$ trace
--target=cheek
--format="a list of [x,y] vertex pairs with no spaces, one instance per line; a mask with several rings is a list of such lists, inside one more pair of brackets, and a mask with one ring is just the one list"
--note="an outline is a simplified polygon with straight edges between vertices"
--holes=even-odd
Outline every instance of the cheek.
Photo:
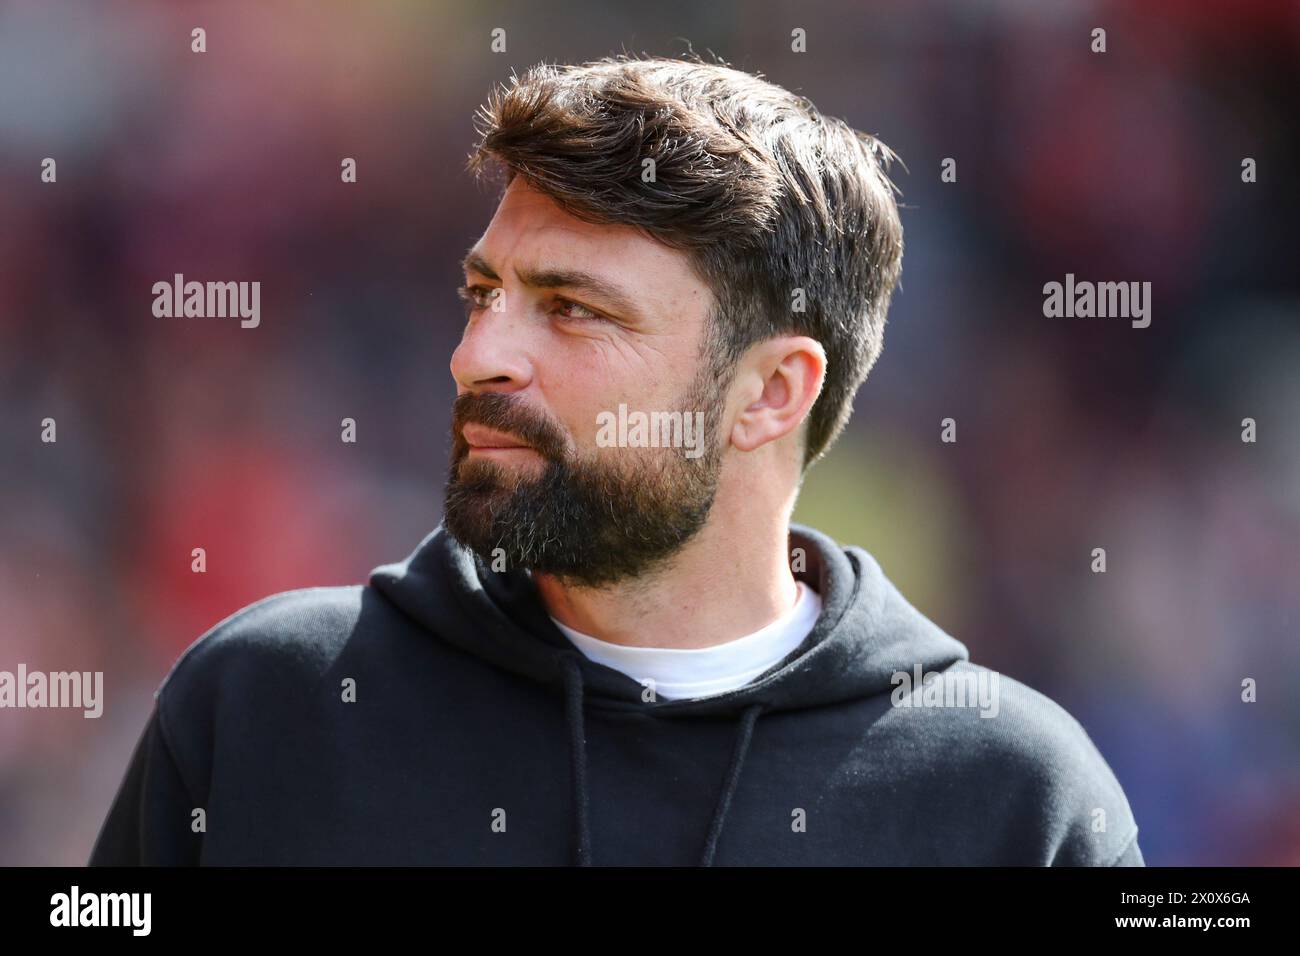
[[597,447],[598,416],[605,411],[617,415],[620,402],[630,410],[650,411],[664,409],[673,396],[663,394],[663,380],[669,371],[653,363],[659,356],[641,356],[627,344],[585,338],[552,350],[546,361],[535,364],[535,381],[551,414],[562,424],[578,447],[589,450]]
[[535,363],[535,382],[552,417],[560,423],[579,448],[586,449],[594,446],[597,414],[612,400],[617,407],[617,378],[601,349],[592,347],[595,343],[588,341],[567,343],[551,347],[545,361]]

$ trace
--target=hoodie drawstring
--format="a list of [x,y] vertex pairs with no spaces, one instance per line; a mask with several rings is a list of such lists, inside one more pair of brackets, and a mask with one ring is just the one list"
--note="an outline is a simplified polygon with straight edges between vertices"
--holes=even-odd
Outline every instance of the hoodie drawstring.
[[712,866],[717,844],[721,834],[749,747],[755,722],[764,705],[756,703],[746,709],[742,715],[732,756],[726,779],[718,801],[699,866]]
[[[581,866],[592,866],[592,851],[588,817],[588,796],[583,695],[584,687],[578,655],[567,653],[564,657],[565,670],[566,716],[570,731],[574,816],[574,862]],[[715,808],[699,865],[712,866],[719,841],[751,742],[755,723],[763,708],[762,702],[751,705],[743,711],[726,777]]]
[[580,866],[592,866],[589,828],[588,823],[588,797],[586,777],[586,756],[583,708],[583,682],[580,667],[575,656],[565,655],[566,711],[570,734],[574,807],[574,843],[575,863]]

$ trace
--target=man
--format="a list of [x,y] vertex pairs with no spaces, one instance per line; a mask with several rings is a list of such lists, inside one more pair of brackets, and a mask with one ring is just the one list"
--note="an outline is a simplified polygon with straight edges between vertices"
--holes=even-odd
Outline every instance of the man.
[[1047,697],[969,662],[967,649],[908,605],[868,553],[789,522],[803,474],[844,428],[854,393],[877,357],[903,245],[885,146],[766,81],[713,63],[620,57],[575,67],[538,67],[492,94],[471,166],[502,171],[507,185],[492,221],[465,259],[467,322],[450,366],[457,385],[444,522],[403,562],[378,568],[365,586],[310,589],[272,596],[231,616],[190,646],[168,675],[90,859],[93,864],[853,864],[1142,865],[1136,825],[1120,786],[1082,727]]

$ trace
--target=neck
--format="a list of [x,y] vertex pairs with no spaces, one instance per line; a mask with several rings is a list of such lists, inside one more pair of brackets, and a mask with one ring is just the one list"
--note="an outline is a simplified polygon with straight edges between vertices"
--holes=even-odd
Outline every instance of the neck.
[[705,527],[663,566],[634,580],[598,589],[574,587],[545,574],[534,574],[540,597],[549,614],[567,626],[608,642],[628,646],[688,649],[719,645],[757,631],[791,610],[799,594],[788,555],[789,516],[795,499],[792,493],[787,501],[766,503],[733,495],[729,506],[716,499]]

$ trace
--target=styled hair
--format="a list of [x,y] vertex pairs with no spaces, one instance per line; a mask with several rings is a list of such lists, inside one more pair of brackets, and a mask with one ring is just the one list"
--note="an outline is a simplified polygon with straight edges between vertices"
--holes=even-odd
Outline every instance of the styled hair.
[[692,268],[713,293],[718,305],[708,324],[705,353],[720,381],[729,381],[737,360],[755,343],[784,334],[806,335],[820,342],[827,355],[826,380],[805,424],[803,467],[824,454],[850,417],[853,396],[881,352],[887,308],[901,269],[903,237],[888,170],[896,155],[878,139],[818,112],[812,102],[756,75],[697,59],[641,58],[624,54],[577,65],[538,65],[494,89],[475,117],[479,140],[469,159],[470,170],[505,169],[506,185],[518,174],[576,218],[593,223],[628,225],[687,255]]

